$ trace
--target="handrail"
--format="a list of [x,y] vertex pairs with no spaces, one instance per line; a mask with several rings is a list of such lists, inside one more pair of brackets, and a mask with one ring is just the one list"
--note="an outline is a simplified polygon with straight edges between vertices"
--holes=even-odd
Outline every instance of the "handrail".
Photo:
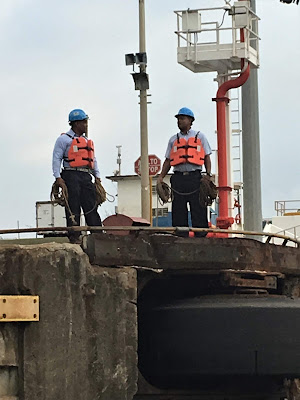
[[[223,10],[224,12],[224,7],[213,7],[211,8],[192,9],[189,9],[190,12],[197,11],[208,11]],[[173,12],[179,16],[181,16],[180,13],[184,13],[188,10],[184,9],[186,10],[177,10]]]
[[[275,233],[280,234],[282,232],[286,237],[287,235],[287,234],[291,237],[292,237],[297,240],[300,237],[296,235],[296,228],[300,227],[300,225],[297,225],[292,227],[280,230],[277,232]],[[273,244],[274,242],[274,236],[273,238],[267,241],[273,240],[272,241]],[[294,232],[290,232],[291,229]]]
[[285,241],[290,241],[294,243],[300,248],[300,241],[281,234],[264,232],[252,231],[234,230],[220,229],[206,228],[164,227],[136,226],[76,226],[74,227],[60,227],[38,228],[8,229],[4,230],[0,230],[0,234],[30,233],[49,232],[73,232],[86,231],[95,232],[108,231],[136,231],[134,232],[144,231],[156,233],[160,233],[167,232],[175,233],[182,230],[193,232],[224,233],[229,234],[239,235],[256,236],[266,236],[271,239],[272,237],[282,239]]
[[[190,12],[197,11],[213,11],[220,10],[225,11],[224,6],[222,7],[202,8],[194,9],[189,9]],[[260,20],[262,19],[249,7],[245,5],[246,6],[242,6],[247,9],[251,15],[255,17],[255,19]],[[188,10],[184,9],[186,10],[177,10],[173,12],[177,15],[179,16],[177,17],[182,17],[182,15],[181,14],[186,12]]]
[[[299,208],[300,200],[276,200],[274,205],[275,207],[275,211],[277,212],[277,216],[283,216],[286,211],[293,211],[297,212],[298,208]],[[285,208],[287,207],[287,203],[291,204],[292,203],[298,203],[298,207],[289,208]]]
[[[178,30],[173,32],[177,34],[185,34],[198,33],[214,31],[219,31],[234,30],[238,30],[241,28],[231,27],[226,27],[222,28],[212,28],[196,30]],[[252,34],[258,39],[261,40],[257,33],[256,33],[249,28],[247,27],[246,27],[242,29],[244,29],[248,31]],[[213,24],[216,22],[212,22],[210,23],[206,23],[207,25],[209,24]],[[185,38],[181,36],[182,39],[186,40]],[[254,38],[251,38],[251,40],[254,40]]]
[[[300,228],[300,224],[298,225],[297,225],[287,228],[279,230],[277,233],[284,232],[291,230],[295,230],[295,228]],[[294,237],[300,237],[298,236],[294,235],[296,236]]]

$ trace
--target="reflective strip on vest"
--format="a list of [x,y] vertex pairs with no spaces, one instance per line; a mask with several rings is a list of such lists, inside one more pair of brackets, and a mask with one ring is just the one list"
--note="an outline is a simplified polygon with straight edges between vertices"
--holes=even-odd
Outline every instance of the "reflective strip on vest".
[[192,137],[187,140],[183,138],[177,139],[175,140],[171,150],[170,157],[170,162],[171,166],[173,166],[189,162],[196,165],[203,165],[204,163],[205,152],[204,151],[201,140],[197,137]]

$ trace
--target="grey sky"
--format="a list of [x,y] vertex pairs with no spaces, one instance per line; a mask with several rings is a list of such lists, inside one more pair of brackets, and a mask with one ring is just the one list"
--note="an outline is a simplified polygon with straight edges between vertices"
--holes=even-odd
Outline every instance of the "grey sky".
[[[60,133],[68,129],[67,119],[69,111],[74,108],[83,108],[90,116],[90,137],[94,140],[102,178],[113,173],[116,168],[117,145],[122,145],[122,174],[133,174],[133,163],[139,156],[139,117],[138,94],[134,89],[130,67],[125,67],[124,54],[138,51],[138,0],[117,0],[113,1],[93,0],[53,0],[49,2],[38,0],[5,0],[1,6],[0,22],[1,70],[1,96],[3,150],[1,162],[2,166],[1,228],[15,228],[19,220],[21,227],[35,226],[35,201],[48,200],[52,182],[51,159],[54,142]],[[274,215],[274,200],[300,199],[299,127],[299,111],[300,23],[300,6],[283,4],[276,0],[257,0],[257,14],[261,17],[260,34],[262,40],[260,45],[261,63],[259,74],[259,86],[263,216],[268,217]],[[169,137],[177,131],[174,115],[182,105],[189,107],[196,113],[195,128],[202,129],[214,148],[216,140],[214,131],[216,126],[215,105],[210,99],[215,96],[217,87],[213,79],[217,74],[194,74],[178,64],[176,58],[176,18],[173,10],[208,6],[204,0],[146,0],[146,16],[148,67],[152,103],[149,107],[149,152],[163,158]],[[107,204],[99,209],[103,219],[114,211],[114,204]],[[116,186],[103,178],[107,192],[116,194]],[[208,0],[211,5],[223,5],[222,0]]]

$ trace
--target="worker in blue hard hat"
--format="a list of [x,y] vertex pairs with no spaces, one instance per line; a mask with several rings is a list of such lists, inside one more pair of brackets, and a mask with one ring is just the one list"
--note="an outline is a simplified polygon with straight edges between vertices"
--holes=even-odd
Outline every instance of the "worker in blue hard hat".
[[[179,132],[172,136],[169,140],[161,173],[157,181],[161,184],[172,166],[174,174],[171,177],[171,186],[173,194],[172,209],[172,225],[176,227],[188,227],[188,212],[187,205],[189,202],[192,223],[192,227],[199,228],[208,228],[207,207],[202,207],[199,199],[200,183],[201,179],[211,179],[211,161],[210,156],[211,152],[211,148],[207,139],[203,133],[192,129],[192,125],[195,119],[193,111],[186,107],[182,107],[176,115]],[[195,235],[198,236],[204,236],[207,234],[202,232]],[[203,166],[205,167],[205,174],[202,170]],[[187,233],[182,235],[188,235],[188,231]]]
[[[84,213],[86,222],[88,226],[100,226],[102,225],[100,216],[97,211],[96,195],[95,186],[92,181],[92,174],[96,181],[101,181],[100,174],[96,158],[94,154],[94,142],[86,137],[89,116],[83,110],[79,109],[74,109],[69,114],[69,120],[70,130],[60,135],[56,141],[53,152],[52,166],[56,184],[60,187],[67,190],[68,195],[66,209],[67,226],[80,225],[80,219],[81,207]],[[80,232],[70,234],[70,241],[77,242],[80,236]],[[61,172],[61,165],[63,168]]]

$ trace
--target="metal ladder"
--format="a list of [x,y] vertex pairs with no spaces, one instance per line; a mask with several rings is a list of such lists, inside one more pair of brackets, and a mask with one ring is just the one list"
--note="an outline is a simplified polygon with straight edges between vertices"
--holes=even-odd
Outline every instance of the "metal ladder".
[[237,225],[237,229],[241,229],[243,227],[241,205],[242,207],[242,190],[243,186],[242,181],[242,145],[241,112],[241,103],[240,88],[236,88],[231,90],[231,100],[230,104],[231,108],[230,114],[231,112],[231,147],[233,187],[234,191],[234,209],[233,213],[235,216],[235,221]]
[[241,111],[240,100],[240,88],[236,88],[231,90],[231,103],[230,101],[231,109],[231,122],[232,130],[231,128],[232,136],[232,158],[233,180],[234,183],[242,183],[242,158],[241,137],[242,133],[241,126],[241,116],[240,109]]

